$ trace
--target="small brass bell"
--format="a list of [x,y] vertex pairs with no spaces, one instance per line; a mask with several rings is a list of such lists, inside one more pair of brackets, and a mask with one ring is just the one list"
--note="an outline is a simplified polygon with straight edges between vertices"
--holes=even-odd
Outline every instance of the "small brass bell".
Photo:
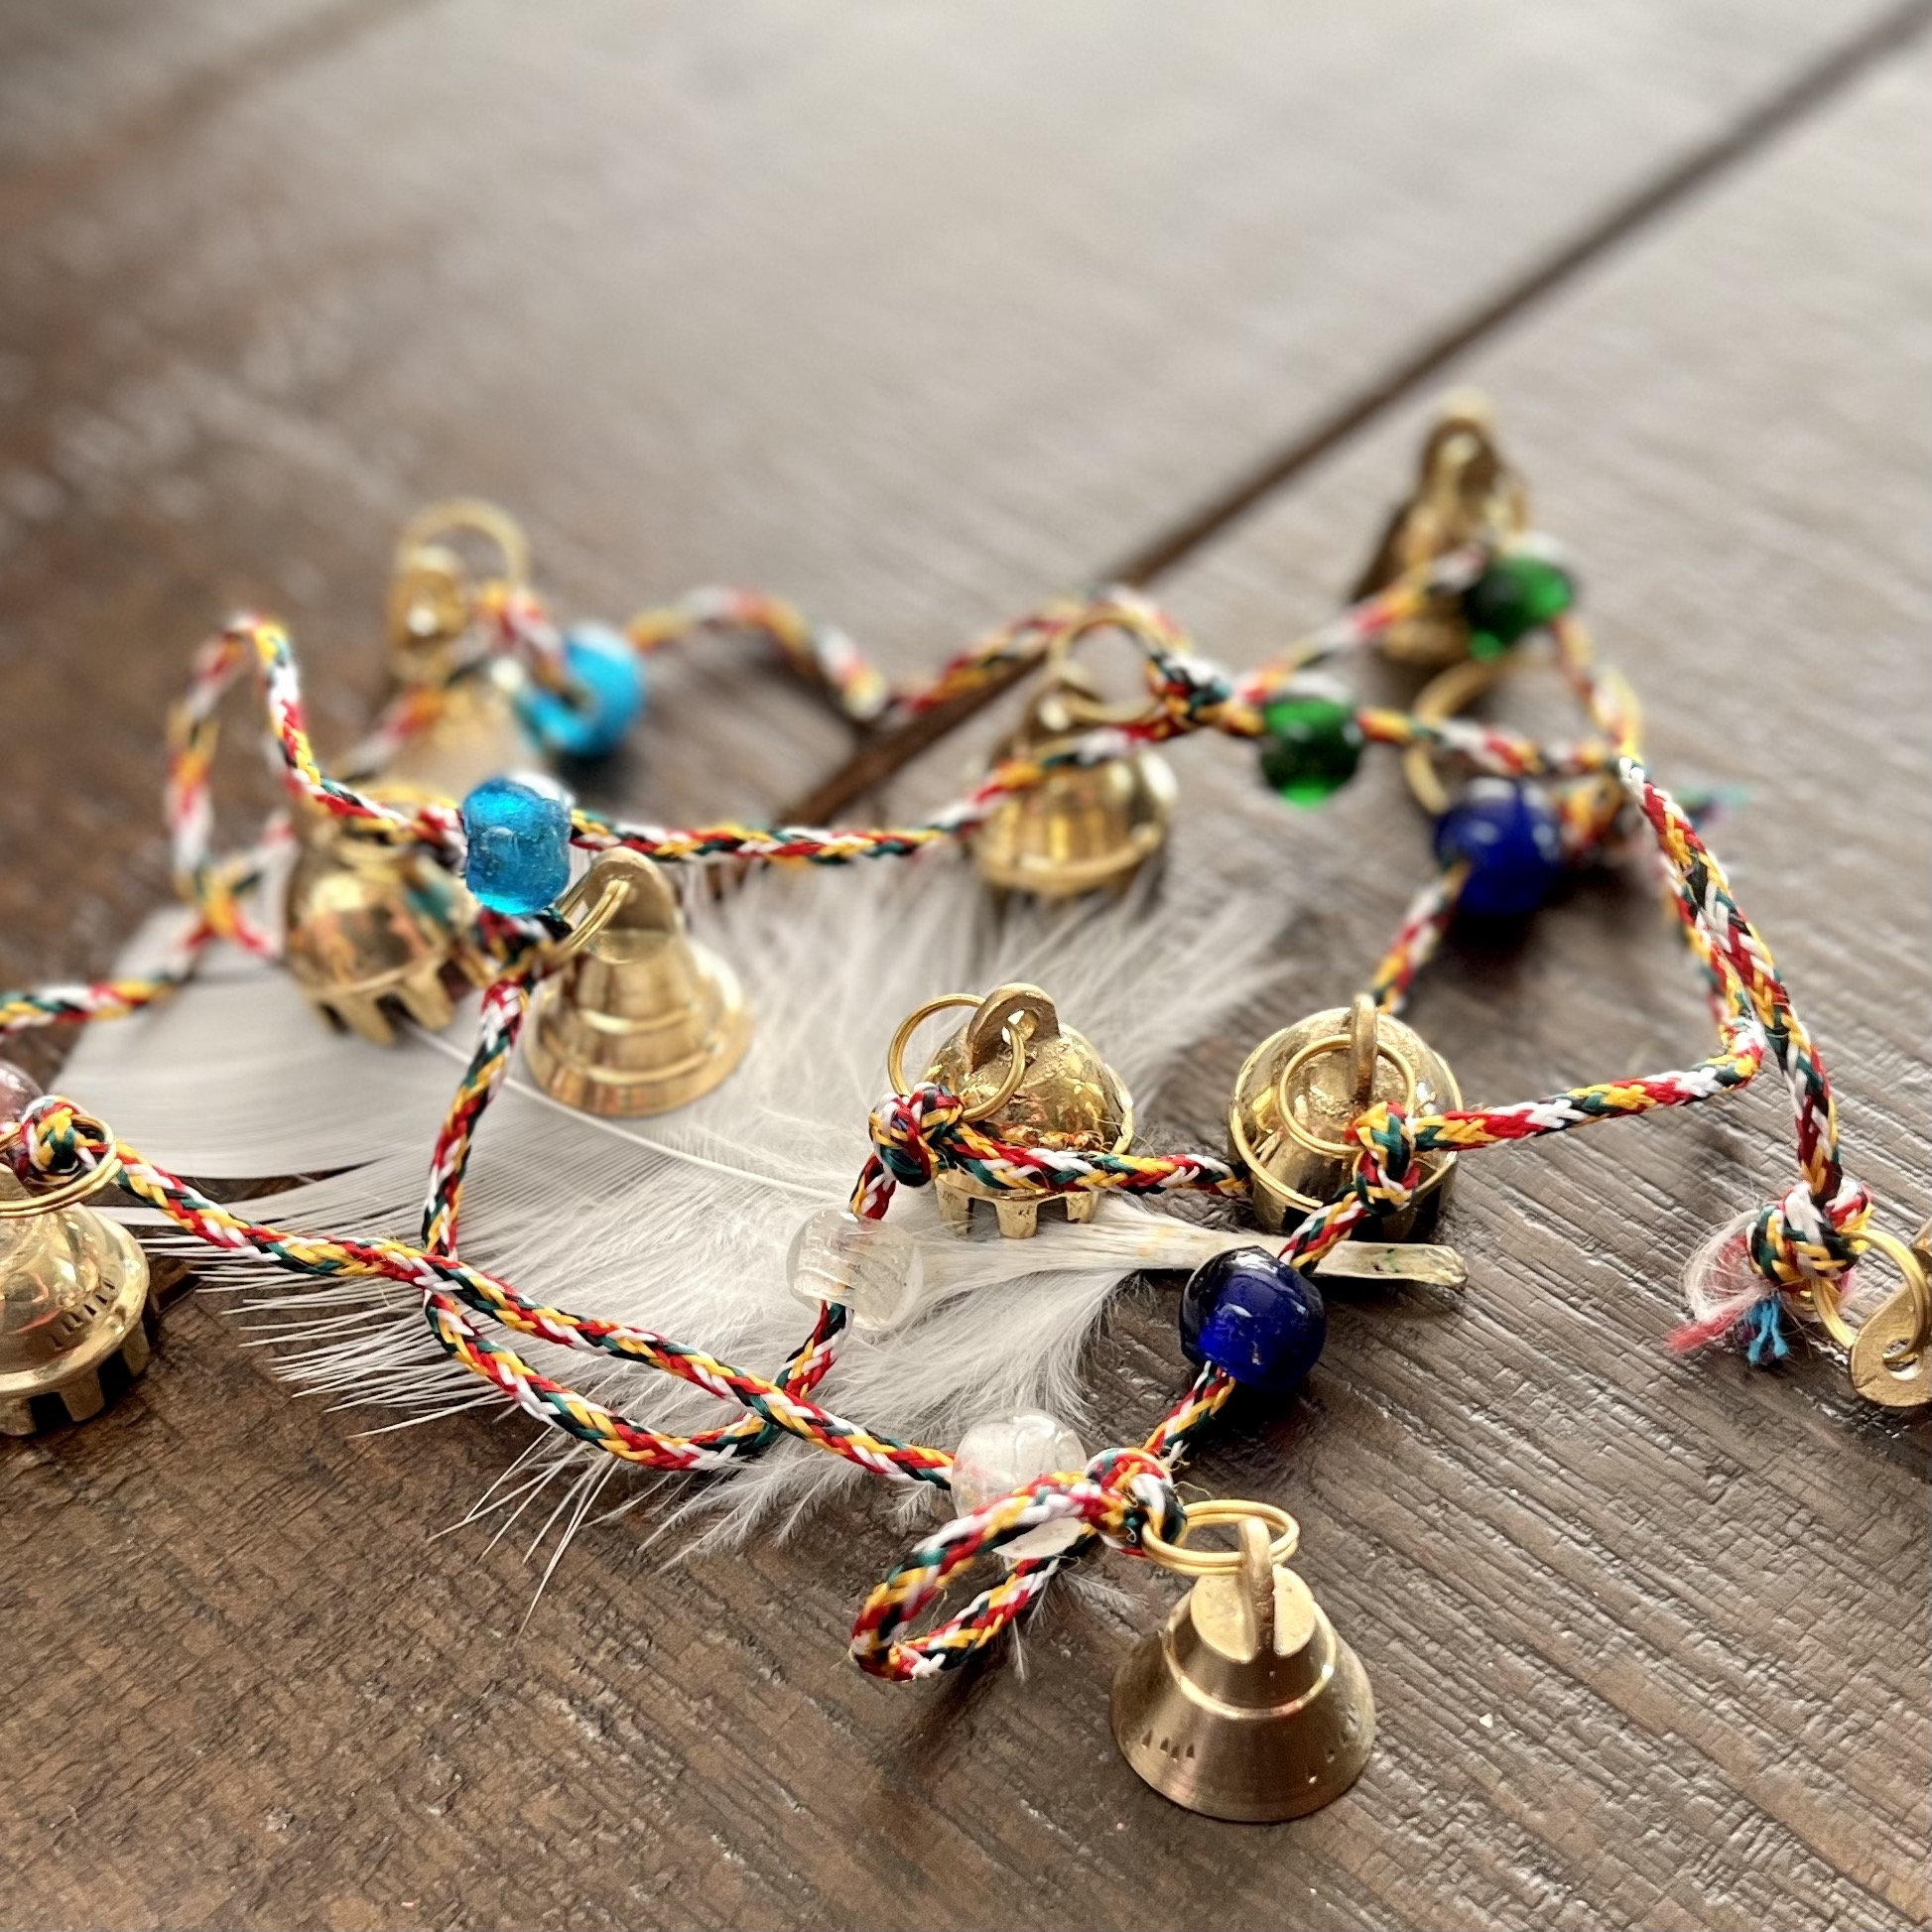
[[[997,887],[1045,897],[1065,897],[1124,885],[1163,844],[1177,790],[1170,766],[1151,749],[1137,746],[1124,755],[1086,765],[1070,765],[1049,772],[1037,786],[1003,800],[993,808],[973,840],[974,860],[983,879]],[[1002,749],[1000,757],[1053,755],[1106,718],[1094,705],[1079,667],[1068,665],[1035,701],[1018,732]]]
[[1374,1706],[1366,1674],[1296,1573],[1273,1562],[1263,1526],[1251,1516],[1241,1519],[1239,1561],[1231,1574],[1205,1574],[1171,1612],[1163,1628],[1134,1646],[1115,1677],[1110,1708],[1115,1741],[1134,1770],[1165,1797],[1197,1813],[1237,1822],[1276,1822],[1310,1813],[1339,1797],[1359,1776],[1372,1750]]
[[158,1316],[147,1259],[135,1239],[117,1223],[80,1205],[61,1206],[31,1198],[10,1173],[0,1173],[0,1434],[23,1436],[96,1415],[148,1365]]
[[484,502],[461,500],[433,506],[411,522],[400,538],[388,601],[390,670],[398,687],[435,692],[435,714],[388,760],[382,775],[436,797],[459,800],[490,776],[543,764],[542,751],[523,718],[519,702],[528,684],[522,666],[500,655],[465,664],[479,587],[456,549],[430,539],[463,532],[482,536],[499,554],[503,583],[516,586],[528,580],[528,543],[514,518]]
[[[285,905],[285,964],[307,998],[325,1017],[378,1045],[393,1043],[392,1013],[399,1009],[433,1032],[450,1025],[455,1008],[452,992],[466,981],[481,985],[488,975],[468,937],[476,915],[465,887],[421,851],[355,836],[318,812],[304,828],[303,848],[290,874]],[[386,784],[372,795],[393,800],[420,795]]]
[[[1018,983],[999,987],[978,1002],[963,1002],[962,996],[936,1003],[976,1003],[976,1013],[937,1051],[924,1077],[961,1095],[969,1116],[997,1137],[1021,1146],[1087,1152],[1126,1152],[1133,1134],[1133,1101],[1124,1084],[1081,1034],[1061,1024],[1053,1000],[1038,987]],[[945,1170],[937,1178],[938,1201],[946,1224],[958,1231],[967,1227],[973,1200],[992,1202],[1001,1235],[1024,1238],[1036,1233],[1042,1201],[999,1194],[959,1170]],[[1097,1205],[1097,1193],[1084,1190],[1062,1196],[1069,1221],[1091,1221]],[[931,1006],[903,1026],[893,1054],[895,1087],[900,1085],[898,1062],[912,1026]]]
[[[1439,421],[1424,445],[1416,490],[1395,512],[1369,564],[1351,593],[1354,600],[1369,596],[1402,577],[1468,544],[1483,542],[1502,548],[1528,531],[1529,508],[1526,487],[1498,452],[1488,402],[1477,392],[1459,391],[1445,399]],[[1382,635],[1381,648],[1391,659],[1429,669],[1445,666],[1470,656],[1469,632],[1457,593],[1431,595],[1422,610],[1396,620]]]
[[[1338,1197],[1352,1177],[1357,1148],[1347,1131],[1359,1112],[1377,1098],[1397,1102],[1410,1111],[1460,1107],[1461,1092],[1447,1065],[1409,1025],[1382,1013],[1362,994],[1351,1008],[1320,1011],[1262,1041],[1240,1069],[1228,1113],[1231,1156],[1249,1175],[1254,1213],[1263,1227],[1276,1233]],[[1420,1230],[1432,1219],[1456,1161],[1453,1152],[1429,1152],[1419,1157],[1423,1176],[1409,1207],[1383,1218],[1375,1232],[1400,1241]]]
[[720,1084],[737,1066],[749,1042],[752,1019],[736,977],[727,964],[689,937],[676,896],[657,865],[638,854],[617,848],[600,855],[570,896],[597,908],[574,957],[539,992],[526,1038],[526,1053],[534,1078],[550,1096],[595,1116],[632,1118],[663,1113],[693,1101]]

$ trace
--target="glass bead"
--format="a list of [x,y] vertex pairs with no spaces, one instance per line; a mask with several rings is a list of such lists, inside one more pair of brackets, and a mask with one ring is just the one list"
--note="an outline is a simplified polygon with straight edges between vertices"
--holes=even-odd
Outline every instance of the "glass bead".
[[878,1332],[898,1328],[916,1308],[923,1283],[923,1260],[918,1241],[902,1229],[834,1208],[813,1213],[798,1228],[789,1246],[786,1263],[787,1283],[801,1300],[816,1308],[822,1301],[844,1305],[856,1330]]
[[1295,681],[1261,708],[1264,733],[1259,742],[1259,764],[1265,782],[1289,803],[1312,807],[1323,802],[1352,779],[1360,763],[1363,739],[1352,697],[1341,687],[1327,680],[1305,679]]
[[462,802],[461,815],[468,845],[464,880],[479,903],[499,913],[524,915],[539,912],[552,904],[569,883],[571,868],[571,808],[567,793],[543,780],[498,776],[474,788]]
[[18,1120],[31,1102],[42,1096],[43,1089],[25,1070],[9,1060],[0,1059],[0,1123]]
[[1245,1386],[1265,1392],[1285,1393],[1303,1381],[1321,1355],[1326,1340],[1326,1309],[1320,1290],[1309,1277],[1270,1250],[1258,1246],[1226,1250],[1211,1258],[1193,1273],[1182,1295],[1180,1322],[1183,1352],[1195,1365],[1215,1365]]
[[[1089,1458],[1076,1432],[1053,1416],[1042,1412],[1019,1412],[1004,1418],[977,1423],[966,1432],[956,1451],[951,1481],[957,1515],[965,1516],[1045,1474],[1084,1469]],[[1038,1527],[1001,1547],[999,1554],[1006,1563],[1051,1556],[1066,1550],[1083,1535],[1083,1524],[1070,1518]]]
[[1505,918],[1525,915],[1542,904],[1557,883],[1564,862],[1556,816],[1541,790],[1495,778],[1478,778],[1467,785],[1437,823],[1434,852],[1444,867],[1466,860],[1470,869],[1458,903],[1459,910],[1481,917]]
[[592,760],[615,752],[647,704],[647,682],[643,662],[629,639],[609,626],[587,623],[572,626],[564,636],[564,663],[577,689],[568,696],[531,686],[519,706],[522,717],[543,747],[554,755]]
[[1463,593],[1462,611],[1469,628],[1471,655],[1485,660],[1501,656],[1525,635],[1569,608],[1575,597],[1575,581],[1568,572],[1550,560],[1525,551],[1497,558]]

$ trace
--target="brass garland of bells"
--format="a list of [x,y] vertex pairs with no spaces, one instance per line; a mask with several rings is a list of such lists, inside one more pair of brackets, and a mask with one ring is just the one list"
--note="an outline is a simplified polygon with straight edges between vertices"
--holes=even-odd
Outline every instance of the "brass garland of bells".
[[[1495,443],[1489,405],[1479,393],[1463,391],[1446,398],[1439,421],[1424,445],[1414,495],[1396,510],[1364,573],[1352,589],[1352,601],[1369,596],[1405,576],[1468,544],[1483,543],[1502,549],[1529,531],[1529,502],[1522,480],[1505,462]],[[1395,661],[1433,670],[1469,658],[1469,630],[1455,592],[1431,596],[1422,610],[1393,622],[1380,639],[1381,650]]]
[[0,1171],[0,1434],[23,1436],[96,1415],[148,1365],[159,1317],[147,1259],[132,1235],[118,1224],[78,1203],[114,1177],[110,1164],[47,1195],[31,1196],[9,1172]]
[[[1132,1141],[1133,1101],[1125,1085],[1084,1036],[1061,1023],[1053,999],[1038,986],[1012,982],[984,996],[948,995],[914,1011],[901,1026],[887,1058],[894,1089],[905,1093],[904,1055],[914,1030],[926,1017],[952,1006],[972,1005],[975,1013],[941,1046],[922,1077],[962,1096],[969,1117],[998,1138],[1018,1145],[1062,1151],[1125,1153]],[[1002,1236],[1025,1237],[1035,1234],[1043,1201],[999,1194],[959,1170],[947,1169],[935,1181],[944,1224],[959,1232],[967,1228],[973,1202],[991,1202]],[[1077,1191],[1061,1198],[1069,1221],[1089,1222],[1099,1204],[1096,1191]]]
[[[1365,993],[1350,1007],[1320,1011],[1267,1038],[1248,1057],[1237,1078],[1228,1115],[1231,1158],[1249,1174],[1253,1210],[1262,1227],[1277,1233],[1341,1195],[1351,1181],[1358,1148],[1348,1129],[1364,1107],[1379,1099],[1398,1103],[1411,1112],[1460,1107],[1461,1091],[1447,1063],[1410,1026],[1378,1011]],[[1422,1178],[1410,1207],[1385,1217],[1375,1230],[1392,1242],[1408,1239],[1431,1225],[1456,1162],[1454,1153],[1437,1151],[1421,1155]]]
[[[284,962],[305,996],[324,1017],[378,1045],[392,1044],[398,1011],[434,1032],[451,1024],[455,992],[487,983],[487,966],[468,939],[477,912],[465,887],[420,850],[356,837],[340,822],[318,810],[304,816],[301,850],[289,877],[284,913]],[[422,799],[413,788],[385,784],[370,788],[372,797],[398,803]]]
[[[995,887],[1046,897],[1068,897],[1095,890],[1123,887],[1162,847],[1177,793],[1171,767],[1150,748],[1137,747],[1123,756],[1051,770],[1037,786],[998,802],[973,837],[973,858],[982,878]],[[1049,667],[1047,686],[1034,700],[1018,732],[1001,749],[999,757],[1055,755],[1100,724],[1124,721],[1120,713],[1098,703],[1084,669],[1063,659]]]
[[529,1069],[544,1092],[565,1104],[601,1117],[643,1118],[682,1106],[710,1092],[736,1068],[749,1042],[752,1018],[736,976],[725,962],[690,938],[675,894],[658,865],[638,854],[619,849],[601,854],[559,906],[567,914],[580,905],[593,909],[571,940],[572,958],[537,993],[525,1038]]
[[[543,764],[542,751],[523,722],[518,704],[528,682],[521,666],[497,653],[466,665],[478,599],[485,590],[515,591],[529,583],[530,550],[524,531],[505,511],[479,499],[457,499],[429,506],[406,526],[398,541],[387,610],[390,672],[397,687],[437,689],[437,713],[391,758],[384,775],[442,798],[460,799],[491,776]],[[494,553],[495,574],[476,577],[451,539],[475,538]]]
[[[1307,1814],[1342,1796],[1365,1768],[1374,1739],[1374,1703],[1366,1674],[1297,1574],[1284,1566],[1298,1539],[1293,1519],[1266,1504],[1224,1502],[1191,1505],[1187,1522],[1237,1522],[1239,1551],[1210,1554],[1147,1539],[1155,1560],[1199,1578],[1159,1630],[1142,1639],[1123,1661],[1114,1681],[1110,1715],[1116,1743],[1133,1769],[1162,1795],[1194,1812],[1236,1822],[1275,1822]],[[1272,1545],[1263,1523],[1282,1526]]]

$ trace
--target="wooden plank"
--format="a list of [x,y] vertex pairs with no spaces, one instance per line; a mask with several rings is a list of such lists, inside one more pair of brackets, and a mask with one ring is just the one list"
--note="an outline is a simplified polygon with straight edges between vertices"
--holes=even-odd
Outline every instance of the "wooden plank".
[[[881,1514],[789,1549],[668,1567],[622,1524],[583,1539],[525,1630],[532,1572],[468,1534],[428,1542],[500,1469],[508,1436],[488,1420],[377,1438],[288,1399],[218,1307],[185,1304],[156,1374],[100,1424],[6,1455],[0,1601],[27,1687],[0,1718],[18,1793],[0,1828],[12,1917],[105,1924],[1901,1924],[1923,1916],[1916,1654],[1920,1441],[1852,1417],[1821,1370],[1768,1381],[1660,1359],[1670,1256],[1778,1172],[1733,1119],[1635,1127],[1472,1173],[1460,1214],[1482,1277],[1461,1317],[1349,1307],[1309,1400],[1203,1457],[1204,1487],[1290,1496],[1309,1522],[1308,1575],[1377,1674],[1385,1743],[1353,1797],[1288,1832],[1197,1821],[1140,1789],[1111,1754],[1104,1678],[1162,1592],[1129,1571],[1125,1603],[1067,1597],[1027,1638],[1030,1667],[905,1694],[853,1674],[838,1643],[858,1594],[901,1547]],[[1035,39],[974,53],[938,12],[684,20],[651,73],[612,14],[593,47],[542,44],[506,11],[433,9],[230,108],[193,144],[0,249],[9,346],[35,376],[3,424],[14,461],[0,963],[19,977],[94,964],[163,885],[146,816],[157,705],[216,597],[274,594],[329,646],[321,716],[345,737],[372,688],[374,577],[391,520],[424,492],[461,482],[529,504],[573,605],[755,571],[892,641],[903,661],[1113,553],[1273,422],[1359,375],[1463,273],[1489,270],[1644,139],[1674,139],[1825,31],[1794,5],[1739,39],[1721,15],[1510,15],[1512,43],[1419,20],[1412,76],[1365,26],[1334,28],[1353,66],[1270,10],[1233,17],[1251,38],[1132,42],[1096,9],[999,23]],[[1607,640],[1656,694],[1679,619],[1741,606],[1715,692],[1773,662],[1815,716],[1852,716],[1799,647],[1830,620],[1895,641],[1918,613],[1897,546],[1918,505],[1869,336],[1923,297],[1898,219],[1906,108],[1882,92],[1505,345],[1506,369],[1541,338],[1540,385],[1491,369],[1557,525],[1584,551]],[[1646,912],[1608,893],[1548,922],[1525,959],[1446,962],[1419,1016],[1483,1091],[1532,1092],[1609,1054],[1680,1057],[1699,1015]],[[1223,746],[1190,753],[1185,838],[1282,920],[1313,1005],[1370,958],[1423,851],[1385,772],[1299,834],[1258,810]],[[1858,1000],[1908,979],[1910,895],[1880,898],[1853,963],[1792,929],[1835,818],[1822,751],[1804,810],[1762,799],[1728,840],[1840,1060],[1862,1122],[1886,1109],[1865,1049],[1907,1033]],[[1175,590],[1215,649],[1255,651],[1331,600],[1407,451],[1383,445],[1335,465]],[[761,797],[835,745],[784,705],[716,722],[717,678],[671,680],[639,796],[689,812]],[[1729,382],[1719,425],[1760,436],[1809,368],[1844,384],[1843,429],[1811,436],[1845,522],[1804,576],[1762,583],[1755,561],[1823,521],[1737,442],[1699,454],[1697,373]],[[1095,1409],[1123,1429],[1150,1418],[1178,1373],[1170,1295],[1136,1292],[1095,1352]],[[1753,383],[1736,341],[1795,280],[1822,307]],[[1188,1125],[1208,1139],[1242,1038],[1208,1044]],[[1905,1142],[1867,1127],[1854,1156],[1887,1196],[1908,1195]],[[1344,170],[1399,184],[1350,232]],[[1499,198],[1455,130],[1500,141]],[[1224,295],[1229,266],[1260,260],[1271,295]],[[1775,738],[1733,727],[1739,766],[1762,773]],[[1610,1163],[1653,1222],[1608,1217]],[[903,317],[860,302],[900,262]],[[1881,721],[1888,751],[1924,743],[1899,708]],[[1501,63],[1458,86],[1449,55]],[[1483,215],[1450,244],[1441,205]]]

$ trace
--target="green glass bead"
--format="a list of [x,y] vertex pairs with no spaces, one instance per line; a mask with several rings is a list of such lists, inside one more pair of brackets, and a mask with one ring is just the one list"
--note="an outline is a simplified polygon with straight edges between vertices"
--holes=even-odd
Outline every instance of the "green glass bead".
[[1264,781],[1284,799],[1301,807],[1321,804],[1350,781],[1360,763],[1363,739],[1352,701],[1327,692],[1292,686],[1262,708],[1264,733],[1259,744],[1259,762]]
[[1463,593],[1462,610],[1469,627],[1472,656],[1485,660],[1499,657],[1528,633],[1569,608],[1575,597],[1575,581],[1565,570],[1547,559],[1524,552],[1498,558]]

